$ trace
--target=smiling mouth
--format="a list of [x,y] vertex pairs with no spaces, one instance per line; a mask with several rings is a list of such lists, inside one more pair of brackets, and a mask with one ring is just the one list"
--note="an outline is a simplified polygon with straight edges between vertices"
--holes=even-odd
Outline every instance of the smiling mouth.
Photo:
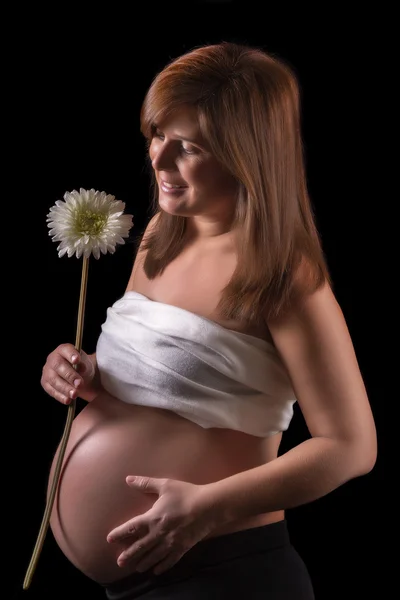
[[185,186],[173,184],[161,180],[159,186],[160,184],[160,188],[164,193],[169,194],[177,194],[185,190],[189,187],[185,185]]
[[183,189],[187,187],[186,185],[178,185],[169,183],[162,180],[161,181],[161,186],[171,190],[174,189]]

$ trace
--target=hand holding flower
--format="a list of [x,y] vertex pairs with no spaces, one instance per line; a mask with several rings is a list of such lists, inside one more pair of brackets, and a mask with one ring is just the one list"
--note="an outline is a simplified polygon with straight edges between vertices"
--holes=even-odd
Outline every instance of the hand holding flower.
[[41,384],[43,388],[47,393],[58,401],[64,404],[69,404],[78,397],[90,402],[97,396],[102,389],[96,365],[95,356],[90,356],[83,351],[77,352],[75,346],[69,343],[61,344],[48,355],[42,371]]

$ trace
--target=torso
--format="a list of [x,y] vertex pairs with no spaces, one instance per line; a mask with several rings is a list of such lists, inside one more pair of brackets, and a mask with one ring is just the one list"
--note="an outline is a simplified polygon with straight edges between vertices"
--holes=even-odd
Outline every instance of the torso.
[[262,338],[272,342],[272,337],[265,322],[254,325],[225,319],[218,313],[217,306],[223,289],[228,283],[234,271],[236,264],[236,257],[230,239],[226,239],[216,248],[216,243],[211,243],[209,247],[199,249],[195,244],[191,245],[166,268],[162,276],[153,280],[149,280],[143,270],[144,254],[139,258],[133,275],[127,288],[143,294],[153,300],[174,305],[214,321],[225,327]]
[[[277,457],[281,434],[264,439],[236,431],[215,428],[205,429],[169,411],[124,403],[104,392],[85,407],[74,420],[66,451],[59,489],[51,519],[51,528],[60,548],[74,565],[89,577],[100,583],[109,583],[127,575],[132,571],[128,565],[122,568],[118,567],[116,561],[122,547],[106,543],[106,536],[110,530],[138,514],[145,512],[154,503],[155,497],[134,492],[125,484],[125,477],[130,474],[172,478],[200,484],[208,483],[265,463]],[[168,266],[162,276],[150,281],[142,270],[143,255],[139,255],[128,288],[142,294],[155,301],[171,304],[213,320],[225,327],[272,341],[266,325],[251,326],[225,320],[216,311],[221,292],[233,273],[236,259],[229,242],[225,242],[218,248],[201,248],[193,244]],[[231,523],[214,531],[210,537],[261,525],[283,519],[283,511],[257,515],[252,518]],[[49,482],[52,478],[57,453],[51,470]]]

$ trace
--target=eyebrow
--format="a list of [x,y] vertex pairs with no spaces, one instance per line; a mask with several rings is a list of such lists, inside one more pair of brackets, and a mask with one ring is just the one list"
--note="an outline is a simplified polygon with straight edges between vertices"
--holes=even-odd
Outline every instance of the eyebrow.
[[188,138],[184,136],[177,135],[177,136],[180,140],[185,141],[191,143],[195,145],[199,145],[199,142],[194,139]]
[[[196,139],[185,137],[178,134],[176,135],[180,140],[185,141],[194,145],[204,147],[204,140],[201,139],[200,138],[198,142]],[[160,126],[155,123],[153,125],[153,130],[155,131],[160,130],[158,131],[163,131],[163,130]]]

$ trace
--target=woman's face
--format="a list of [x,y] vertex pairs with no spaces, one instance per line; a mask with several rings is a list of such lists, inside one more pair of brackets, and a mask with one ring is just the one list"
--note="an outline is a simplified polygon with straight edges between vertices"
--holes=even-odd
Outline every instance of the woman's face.
[[149,152],[159,191],[159,204],[161,209],[171,214],[189,217],[205,217],[215,221],[225,221],[232,217],[236,203],[238,185],[235,180],[218,161],[214,158],[201,135],[195,110],[186,106],[157,124],[151,142]]

